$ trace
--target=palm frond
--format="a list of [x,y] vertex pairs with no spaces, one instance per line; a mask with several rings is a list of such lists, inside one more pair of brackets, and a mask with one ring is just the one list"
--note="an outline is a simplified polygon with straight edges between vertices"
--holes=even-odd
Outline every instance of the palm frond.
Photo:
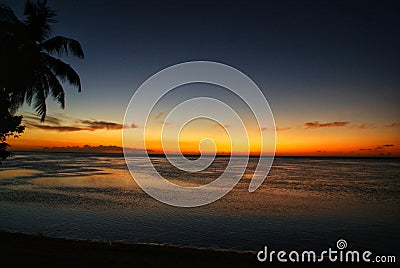
[[30,1],[26,3],[24,14],[26,17],[25,23],[30,31],[31,36],[35,40],[40,41],[44,40],[50,36],[52,32],[51,26],[55,21],[54,17],[56,16],[56,12],[48,7],[46,0],[38,0],[36,4]]
[[60,56],[64,54],[68,55],[70,53],[74,56],[75,56],[82,59],[84,58],[84,54],[82,48],[80,44],[77,40],[61,36],[57,36],[47,40],[41,44],[41,48],[51,54],[52,53],[57,53],[59,57]]
[[62,86],[57,78],[50,69],[46,68],[46,76],[49,88],[50,88],[50,93],[53,97],[55,100],[59,102],[62,109],[66,108],[65,107],[65,94],[64,90]]
[[14,114],[18,109],[18,108],[22,106],[25,100],[25,92],[19,91],[14,91],[10,93],[9,98],[11,105],[10,110],[11,114]]
[[78,87],[78,90],[80,93],[81,89],[81,84],[79,75],[76,72],[69,64],[67,64],[60,60],[43,53],[43,57],[47,66],[54,74],[57,77],[63,82],[67,81],[73,86]]
[[43,86],[40,84],[39,84],[35,87],[35,91],[34,106],[35,110],[41,117],[41,122],[44,122],[45,120],[47,108],[46,105],[46,95]]
[[33,87],[34,103],[33,105],[36,111],[41,117],[41,121],[44,122],[45,120],[47,108],[46,104],[46,100],[48,96],[50,90],[50,86],[47,74],[46,73],[46,68],[43,64],[41,69],[36,73],[35,86]]
[[2,4],[0,4],[0,22],[3,23],[16,23],[19,21],[18,19],[11,8],[9,6]]
[[28,88],[25,93],[25,98],[28,105],[31,105],[32,103],[32,101],[34,93],[32,88]]

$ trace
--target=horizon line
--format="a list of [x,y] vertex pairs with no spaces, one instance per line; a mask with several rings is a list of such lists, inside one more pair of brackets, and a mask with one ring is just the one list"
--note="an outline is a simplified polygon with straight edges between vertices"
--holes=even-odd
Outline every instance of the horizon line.
[[[307,158],[305,157],[314,158],[400,158],[400,156],[384,155],[377,155],[373,156],[369,155],[304,155],[298,154],[300,155],[267,155],[264,157],[302,157]],[[24,153],[61,153],[86,154],[90,154],[124,155],[123,152],[89,152],[65,151],[51,151],[29,150],[16,150],[14,151],[10,151],[11,153],[15,153],[19,152]],[[161,153],[150,153],[146,154],[140,153],[129,153],[125,155],[132,156],[144,156],[146,155],[156,157],[166,157],[166,155]],[[238,157],[246,157],[246,155],[240,154],[215,154],[215,158],[216,157],[231,157],[229,156]],[[201,156],[201,154],[182,154],[186,157],[197,157]],[[247,156],[250,158],[258,158],[261,156],[258,154],[251,154]],[[174,153],[168,155],[177,156],[180,154]],[[203,154],[206,156],[214,156],[213,154]]]

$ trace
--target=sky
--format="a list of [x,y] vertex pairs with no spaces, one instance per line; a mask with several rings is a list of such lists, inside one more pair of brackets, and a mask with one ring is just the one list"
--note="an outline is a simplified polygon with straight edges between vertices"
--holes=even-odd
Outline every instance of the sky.
[[[47,4],[58,12],[57,22],[54,26],[54,34],[67,36],[80,41],[85,53],[85,60],[63,57],[80,75],[83,87],[81,94],[66,84],[66,109],[62,109],[52,100],[48,99],[49,115],[45,123],[41,123],[29,106],[19,110],[28,128],[20,138],[9,141],[13,150],[62,150],[69,146],[85,146],[84,151],[116,151],[121,145],[122,129],[140,131],[144,128],[132,122],[123,122],[125,111],[131,97],[138,87],[152,75],[169,66],[187,61],[202,60],[218,62],[229,65],[245,73],[257,84],[269,102],[276,123],[276,155],[355,156],[400,156],[400,49],[400,6],[397,1],[220,1],[88,1],[63,1],[49,0]],[[179,146],[184,153],[198,153],[200,140],[209,136],[215,140],[218,153],[230,151],[229,139],[223,127],[206,120],[197,120],[182,130]],[[231,101],[235,99],[209,85],[186,85],[181,92],[166,98],[155,110],[151,120],[158,129],[162,125],[169,107],[181,96],[188,97],[214,93]],[[0,1],[10,6],[19,18],[23,18],[24,0]],[[149,142],[149,151],[160,152],[159,141]],[[157,128],[148,131],[160,140]],[[140,151],[144,149],[133,142],[130,147]],[[212,146],[204,145],[204,151],[212,150]],[[241,104],[233,104],[240,111]],[[224,126],[231,130],[235,126]],[[251,151],[258,152],[252,146]],[[242,153],[242,149],[233,152]]]

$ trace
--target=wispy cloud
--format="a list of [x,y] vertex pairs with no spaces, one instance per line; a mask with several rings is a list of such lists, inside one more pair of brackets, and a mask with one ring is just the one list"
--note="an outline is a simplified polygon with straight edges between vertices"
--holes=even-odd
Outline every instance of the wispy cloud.
[[307,122],[304,124],[305,128],[309,129],[310,128],[315,128],[332,127],[342,127],[347,125],[351,122],[343,121],[339,121],[324,123],[320,123],[317,121],[313,121],[315,122]]
[[84,119],[76,119],[71,122],[72,118],[60,117],[60,118],[50,115],[46,116],[46,120],[44,123],[40,122],[40,118],[34,115],[29,113],[24,115],[23,119],[25,124],[29,127],[31,127],[46,130],[62,132],[90,131],[101,130],[119,130],[123,128],[137,128],[138,126],[133,123],[130,125],[125,125],[118,123],[109,121],[105,121],[90,119],[92,120]]
[[165,112],[161,112],[159,113],[155,116],[155,118],[156,120],[160,118],[164,113]]
[[[290,127],[281,127],[283,128],[279,127],[277,127],[276,126],[275,131],[283,131],[293,129]],[[264,131],[272,130],[272,128],[270,129],[266,127],[264,127],[259,130]]]
[[276,131],[283,131],[291,129],[291,127],[284,127],[282,128],[278,127],[277,126]]
[[[124,152],[122,147],[118,146],[104,146],[106,145],[93,146],[85,145],[81,147],[79,146],[75,146],[53,147],[44,147],[43,146],[42,151],[51,152],[68,152],[89,153],[120,153]],[[125,153],[134,154],[142,154],[148,152],[150,153],[154,151],[150,150],[132,148],[124,148],[125,149]]]
[[161,124],[166,126],[170,126],[174,124],[171,122],[161,121]]
[[369,124],[363,124],[356,126],[361,129],[371,129],[376,128],[376,126]]
[[400,127],[400,121],[396,121],[398,122],[395,122],[391,124],[385,125],[385,127],[391,128],[396,127]]
[[92,130],[90,131],[103,129],[110,130],[118,130],[123,128],[123,125],[118,123],[112,122],[103,121],[89,120],[80,120],[80,122],[86,130]]
[[[52,115],[47,115],[45,119],[45,123],[49,123],[53,125],[60,125],[62,120],[57,117],[51,116]],[[26,122],[26,119],[35,121],[40,122],[40,117],[35,114],[31,113],[27,113],[23,115],[23,117],[25,120]]]
[[396,121],[398,122],[394,122],[391,124],[385,125],[385,127],[400,127],[400,121]]
[[218,123],[215,123],[214,126],[214,128],[220,128],[221,127],[225,129],[230,127],[232,126],[228,124],[222,125]]
[[88,130],[89,129],[84,129],[80,127],[72,126],[55,126],[40,124],[29,122],[27,122],[27,125],[31,127],[37,128],[39,129],[56,131],[61,132],[72,132],[84,130]]
[[380,145],[375,148],[375,150],[381,150],[389,147],[393,147],[396,145],[392,144],[382,144],[384,145]]

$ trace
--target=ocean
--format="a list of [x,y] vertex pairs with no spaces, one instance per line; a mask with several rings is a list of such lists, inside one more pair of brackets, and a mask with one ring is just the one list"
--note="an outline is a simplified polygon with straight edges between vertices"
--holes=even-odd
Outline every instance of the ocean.
[[[44,153],[18,152],[0,165],[0,231],[40,234],[55,237],[136,243],[164,244],[202,248],[213,248],[243,251],[257,251],[267,247],[276,250],[321,250],[335,247],[337,239],[345,239],[349,249],[366,250],[387,255],[399,253],[400,229],[400,160],[396,158],[328,158],[306,157],[276,157],[268,177],[260,188],[251,194],[247,191],[251,176],[257,164],[257,158],[250,158],[245,174],[233,190],[221,199],[211,204],[195,208],[182,208],[169,206],[155,200],[141,190],[132,178],[121,155],[109,155],[69,153]],[[153,164],[162,175],[177,184],[198,186],[206,184],[218,177],[227,165],[228,157],[217,157],[209,168],[203,172],[183,173],[171,166],[165,157],[152,157]],[[140,163],[140,156],[130,156],[131,163]]]

